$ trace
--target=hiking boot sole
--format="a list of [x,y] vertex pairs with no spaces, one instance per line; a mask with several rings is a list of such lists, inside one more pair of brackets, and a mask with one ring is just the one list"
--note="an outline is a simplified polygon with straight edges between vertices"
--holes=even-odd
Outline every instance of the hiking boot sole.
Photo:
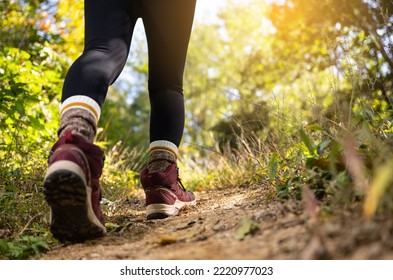
[[147,220],[160,219],[164,219],[173,216],[177,215],[180,211],[182,209],[188,207],[195,206],[196,204],[196,200],[195,200],[188,202],[183,202],[177,199],[173,205],[163,204],[151,204],[146,207],[147,216]]
[[69,161],[59,161],[50,166],[44,180],[44,192],[45,198],[51,210],[51,224],[50,229],[54,237],[61,241],[79,242],[89,239],[101,237],[105,235],[106,229],[101,223],[95,215],[91,203],[91,188],[87,186],[82,169],[74,163]]

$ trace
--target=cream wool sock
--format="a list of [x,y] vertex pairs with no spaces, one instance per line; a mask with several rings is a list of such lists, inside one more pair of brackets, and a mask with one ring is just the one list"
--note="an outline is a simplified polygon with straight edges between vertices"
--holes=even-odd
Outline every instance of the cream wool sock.
[[151,143],[149,149],[150,153],[148,162],[147,169],[149,173],[160,172],[164,172],[171,164],[176,163],[178,155],[178,149],[176,145],[168,141],[161,140],[155,141]]
[[60,111],[60,126],[58,130],[58,134],[60,138],[67,130],[75,131],[79,134],[83,136],[90,142],[94,142],[97,130],[97,124],[100,116],[101,110],[99,105],[92,99],[90,97],[77,95],[78,96],[73,96],[67,99],[61,104]]

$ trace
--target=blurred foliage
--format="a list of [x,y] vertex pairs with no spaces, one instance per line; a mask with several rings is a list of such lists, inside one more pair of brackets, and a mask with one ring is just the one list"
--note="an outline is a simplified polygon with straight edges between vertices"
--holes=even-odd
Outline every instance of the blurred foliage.
[[60,1],[51,1],[56,4],[56,13],[52,15],[50,22],[53,26],[54,31],[61,35],[62,40],[61,44],[54,45],[53,48],[57,51],[63,54],[68,58],[70,62],[74,61],[80,54],[83,50],[84,42],[84,2],[80,0],[72,1],[74,0],[64,0]]
[[59,104],[58,98],[66,65],[62,56],[53,50],[51,44],[59,40],[57,35],[51,33],[45,21],[48,15],[43,11],[43,7],[49,7],[47,1],[2,1],[0,12],[0,28],[1,32],[0,51],[0,153],[1,160],[0,165],[0,220],[1,254],[10,258],[25,258],[32,254],[36,254],[47,249],[49,243],[53,242],[46,227],[49,215],[40,190],[49,149],[56,136],[58,121],[57,111]]
[[45,41],[45,37],[42,32],[45,28],[43,22],[44,18],[39,9],[48,2],[44,0],[24,0],[20,1],[4,0],[0,3],[0,39],[1,37],[0,45],[2,48],[6,46],[13,46],[24,50],[28,50],[32,44],[38,43],[42,43]]
[[[393,213],[392,190],[391,158],[393,151],[392,103],[393,73],[393,3],[389,0],[321,0],[241,1],[229,0],[214,22],[196,22],[191,38],[184,80],[184,91],[186,103],[186,125],[180,160],[181,176],[187,188],[200,191],[211,188],[248,186],[255,183],[269,190],[267,199],[301,199],[305,189],[311,190],[316,199],[332,212],[358,201],[364,202],[365,218]],[[83,1],[3,0],[0,4],[0,166],[0,253],[6,258],[27,258],[47,249],[54,241],[48,231],[48,211],[41,192],[41,184],[45,171],[48,152],[56,137],[61,86],[69,65],[83,51]],[[138,184],[138,173],[146,159],[145,151],[148,144],[150,110],[147,90],[148,66],[145,38],[136,32],[125,73],[111,88],[102,112],[97,143],[105,149],[107,157],[102,183],[104,197],[113,204],[117,199],[131,196]]]
[[[263,183],[267,177],[279,198],[301,198],[304,186],[310,186],[317,198],[326,203],[347,205],[372,193],[373,199],[365,199],[365,208],[369,209],[368,200],[384,208],[373,206],[372,216],[382,209],[391,209],[389,199],[382,195],[392,178],[391,174],[378,172],[379,168],[384,168],[392,154],[392,57],[392,44],[393,10],[391,1],[293,1],[247,1],[247,4],[233,1],[221,11],[218,22],[194,29],[186,73],[189,119],[187,123],[186,138],[184,150],[188,153],[202,147],[202,154],[214,154],[215,163],[208,165],[201,159],[191,159],[194,171],[191,181],[199,177],[210,178],[210,185],[202,178],[197,187],[227,185],[231,176],[220,168],[224,165],[239,177],[231,182]],[[204,168],[197,168],[198,160],[202,161]],[[223,154],[219,160],[217,154]]]
[[11,259],[25,259],[32,255],[38,256],[41,252],[49,250],[49,246],[45,240],[39,237],[28,236],[24,236],[19,239],[17,243],[12,242],[8,242],[4,240],[0,240],[0,252],[2,255]]

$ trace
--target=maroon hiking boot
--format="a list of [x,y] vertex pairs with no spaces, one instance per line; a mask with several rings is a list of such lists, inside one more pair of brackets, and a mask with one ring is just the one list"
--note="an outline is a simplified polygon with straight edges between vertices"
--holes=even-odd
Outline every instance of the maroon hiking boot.
[[196,205],[196,200],[194,194],[191,192],[186,190],[180,180],[176,163],[172,163],[164,172],[156,172],[149,174],[147,169],[142,170],[141,177],[141,181],[146,197],[146,201],[147,219],[163,219],[172,216],[177,215],[182,208]]
[[44,192],[45,198],[50,207],[51,213],[51,223],[50,230],[55,238],[62,241],[81,241],[103,236],[106,232],[104,221],[100,205],[101,195],[99,184],[99,177],[101,176],[104,162],[104,153],[102,149],[86,140],[83,136],[67,131],[55,144],[51,150],[48,162],[49,166],[44,179]]

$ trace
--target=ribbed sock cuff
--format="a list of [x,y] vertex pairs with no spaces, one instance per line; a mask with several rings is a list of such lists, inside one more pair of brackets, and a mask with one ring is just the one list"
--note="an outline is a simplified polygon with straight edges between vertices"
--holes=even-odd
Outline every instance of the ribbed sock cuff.
[[174,154],[174,155],[177,159],[179,156],[178,147],[173,143],[169,141],[163,140],[156,140],[158,141],[154,141],[150,144],[149,149],[150,152],[158,150],[161,150],[168,151]]
[[95,118],[91,112],[83,109],[77,108],[70,108],[61,114],[60,125],[58,131],[59,138],[68,130],[74,131],[85,137],[89,142],[93,143],[97,130],[97,126],[95,122]]
[[99,120],[101,112],[101,109],[98,103],[90,97],[82,95],[76,95],[68,98],[61,104],[60,109],[60,116],[66,112],[67,110],[77,108],[83,109],[88,111],[93,115],[95,119],[95,123],[97,124]]

